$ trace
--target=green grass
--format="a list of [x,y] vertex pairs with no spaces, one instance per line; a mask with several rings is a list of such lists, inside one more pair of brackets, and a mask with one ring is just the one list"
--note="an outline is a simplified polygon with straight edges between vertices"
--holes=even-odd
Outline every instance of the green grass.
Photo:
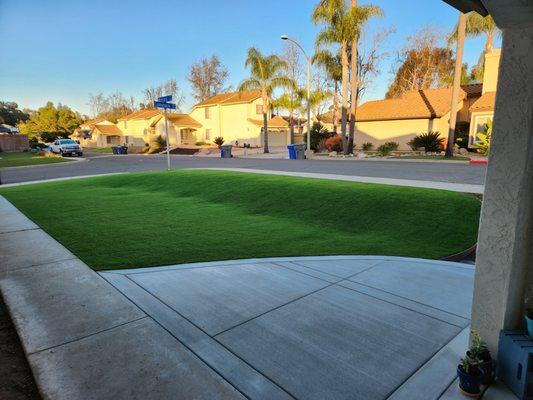
[[409,256],[438,259],[466,249],[476,242],[480,203],[473,197],[459,193],[435,190],[315,179],[214,171],[175,171],[120,175],[6,188],[0,191],[23,212],[90,266],[96,270],[142,267],[192,262],[261,257],[352,254]]
[[70,160],[68,160],[58,157],[39,157],[34,154],[30,152],[0,152],[0,168],[33,165],[47,164],[54,163],[66,162]]
[[440,156],[421,155],[417,156],[407,156],[391,157],[394,159],[408,159],[412,160],[416,159],[421,160],[437,160],[435,161],[444,160],[468,161],[470,160],[470,158],[462,156],[454,156],[450,158],[446,158],[445,156]]
[[94,148],[84,147],[84,152],[96,153],[111,154],[112,152],[112,147]]

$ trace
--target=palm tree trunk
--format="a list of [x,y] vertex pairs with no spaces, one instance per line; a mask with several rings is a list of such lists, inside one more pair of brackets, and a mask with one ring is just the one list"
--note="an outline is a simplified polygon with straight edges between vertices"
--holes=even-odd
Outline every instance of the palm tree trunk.
[[342,90],[342,97],[341,120],[341,133],[343,144],[343,149],[347,149],[347,124],[348,102],[348,70],[349,70],[348,66],[347,45],[346,41],[343,41],[341,47],[342,76],[342,82],[341,80]]
[[333,131],[336,135],[337,134],[338,126],[338,108],[339,104],[338,93],[338,81],[334,82],[333,104],[332,118],[333,126]]
[[491,31],[487,32],[487,37],[486,42],[484,47],[485,51],[485,54],[487,54],[491,52],[493,48],[494,42],[494,31]]
[[[352,153],[353,151],[355,136],[355,123],[357,104],[358,80],[358,67],[357,63],[358,51],[358,35],[356,35],[351,44],[351,56],[350,75],[351,83],[350,81],[351,95],[350,115],[349,120],[349,134],[348,145],[344,152],[346,154]],[[352,8],[357,8],[357,0],[352,0]]]
[[289,124],[290,140],[290,144],[294,144],[294,128],[293,119],[294,111],[292,110],[290,110],[289,119]]
[[457,45],[455,67],[454,82],[452,92],[452,100],[450,116],[450,122],[447,147],[446,152],[446,157],[453,157],[454,151],[455,130],[457,119],[459,95],[460,90],[463,62],[464,44],[466,29],[466,14],[460,12],[458,27]]

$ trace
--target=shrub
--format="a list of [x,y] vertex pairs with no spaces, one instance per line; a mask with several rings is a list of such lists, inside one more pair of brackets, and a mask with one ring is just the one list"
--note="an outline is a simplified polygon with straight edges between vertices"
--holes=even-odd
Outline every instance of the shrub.
[[312,150],[317,151],[319,150],[321,141],[325,140],[331,136],[328,132],[326,128],[319,122],[314,122],[311,128],[310,133],[310,145]]
[[214,139],[214,143],[219,147],[220,147],[224,144],[224,140],[223,138],[219,136]]
[[469,139],[470,123],[468,122],[459,122],[456,124],[454,142],[461,148],[468,148]]
[[39,134],[41,142],[50,143],[60,138],[68,138],[69,134],[68,133],[58,132],[43,132]]
[[325,144],[326,148],[331,152],[335,151],[336,152],[342,152],[343,148],[343,144],[342,139],[341,137],[337,135],[338,136],[333,136],[327,139],[326,138]]
[[387,142],[377,148],[378,154],[384,157],[389,155],[392,151],[396,151],[399,147],[399,143],[395,142]]
[[374,147],[373,143],[369,142],[366,142],[362,144],[362,150],[365,151],[369,151]]
[[197,146],[203,146],[207,144],[207,142],[203,141],[199,141],[194,144]]
[[484,133],[478,133],[476,137],[480,140],[472,145],[482,154],[486,156],[489,154],[492,131],[493,125],[492,120],[488,120],[485,126]]
[[426,132],[428,133],[423,133],[414,137],[408,144],[413,150],[417,150],[421,148],[425,148],[425,152],[440,152],[445,139],[440,136],[439,132]]
[[165,148],[166,146],[166,140],[161,136],[163,135],[158,135],[154,140],[154,144],[159,148]]

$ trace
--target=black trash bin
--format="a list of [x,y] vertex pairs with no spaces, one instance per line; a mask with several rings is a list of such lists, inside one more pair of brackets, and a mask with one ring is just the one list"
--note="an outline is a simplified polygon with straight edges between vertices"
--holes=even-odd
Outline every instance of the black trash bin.
[[118,153],[118,147],[116,146],[112,146],[112,153],[115,155],[119,154]]
[[128,153],[128,147],[126,146],[122,146],[122,153],[120,154],[124,154],[127,155]]
[[295,144],[294,146],[295,158],[299,160],[301,160],[305,159],[306,144],[305,143],[301,143],[299,144]]
[[221,153],[221,158],[231,158],[232,156],[232,145],[224,145],[220,147]]

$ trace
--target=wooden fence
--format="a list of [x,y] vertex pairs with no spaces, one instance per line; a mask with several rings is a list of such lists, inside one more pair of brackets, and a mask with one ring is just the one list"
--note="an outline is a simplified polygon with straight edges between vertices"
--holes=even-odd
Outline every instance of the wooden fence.
[[14,152],[21,151],[29,149],[29,145],[28,136],[20,134],[12,135],[4,135],[0,134],[0,151],[9,152]]

